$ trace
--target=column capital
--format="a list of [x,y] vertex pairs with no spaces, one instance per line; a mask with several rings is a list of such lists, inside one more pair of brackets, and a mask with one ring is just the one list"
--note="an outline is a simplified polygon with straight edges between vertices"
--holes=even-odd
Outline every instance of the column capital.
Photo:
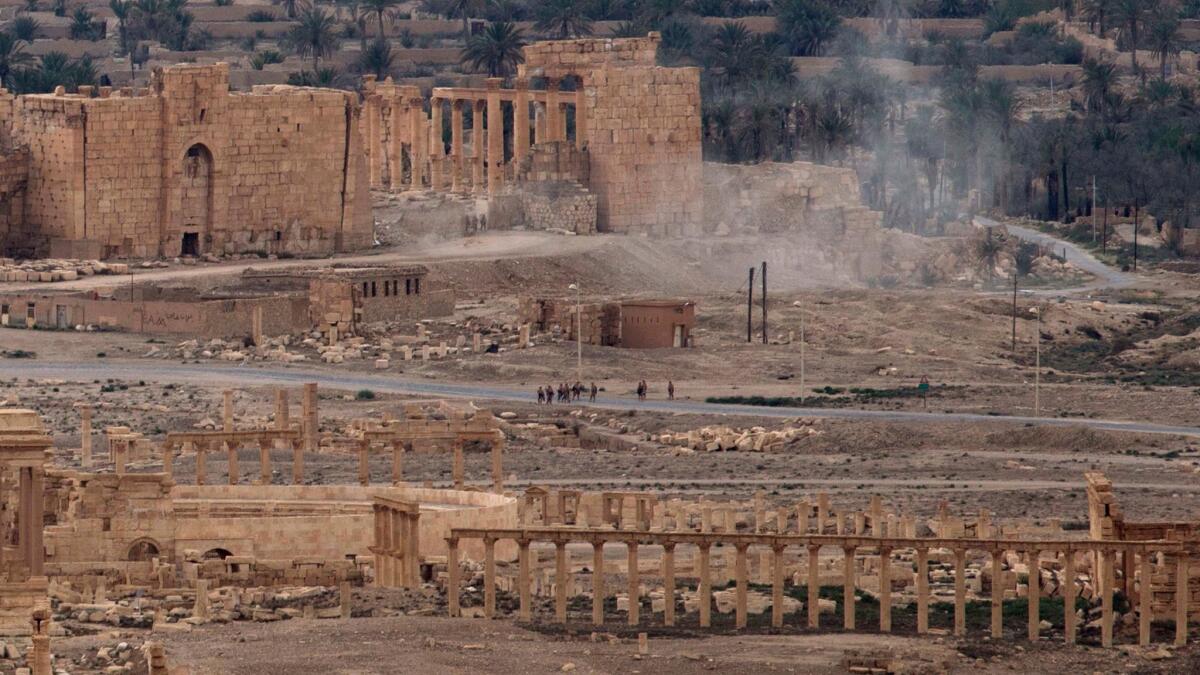
[[515,80],[515,88],[518,90],[527,90],[529,86],[529,77],[517,77]]
[[502,78],[490,77],[485,79],[485,88],[489,91],[498,91],[500,88],[502,82]]

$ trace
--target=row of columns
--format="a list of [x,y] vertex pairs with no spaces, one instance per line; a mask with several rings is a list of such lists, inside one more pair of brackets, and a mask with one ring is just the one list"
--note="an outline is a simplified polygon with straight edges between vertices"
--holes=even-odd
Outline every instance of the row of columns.
[[[214,439],[201,441],[186,440],[178,443],[169,440],[164,443],[162,453],[163,472],[170,477],[174,476],[173,465],[175,452],[177,445],[182,445],[182,453],[195,452],[195,461],[196,485],[205,485],[207,480],[207,455],[219,445],[227,455],[228,482],[231,486],[240,482],[240,466],[238,454],[243,445],[243,441]],[[270,452],[276,440],[268,435],[257,440],[259,452],[259,467],[260,471],[259,484],[268,485],[272,482],[272,463]],[[292,484],[301,484],[303,480],[304,462],[304,441],[301,437],[282,440],[291,446],[293,459]]]
[[[528,78],[516,78],[512,92],[501,92],[502,78],[487,78],[483,92],[442,88],[430,98],[430,110],[427,118],[423,99],[417,87],[403,86],[369,95],[365,101],[367,148],[371,186],[383,187],[383,162],[377,151],[382,145],[385,103],[389,109],[389,141],[387,155],[390,188],[395,191],[424,188],[426,161],[430,188],[463,193],[469,191],[479,195],[495,195],[503,188],[505,164],[504,105],[509,101],[513,111],[512,160],[517,164],[527,155],[532,142],[566,141],[567,137],[566,105],[575,105],[575,132],[577,148],[585,147],[588,132],[585,91],[581,83],[576,88],[573,103],[564,102],[558,79],[548,80],[545,92],[530,91]],[[464,150],[464,106],[472,110],[472,154],[468,157]],[[443,141],[444,109],[448,103],[450,110],[450,153],[447,157]],[[411,175],[405,181],[403,168],[406,150]],[[535,108],[531,137],[530,104]]]
[[[605,580],[603,547],[607,543],[623,543],[627,548],[629,624],[640,624],[640,586],[638,566],[638,541],[591,537],[592,548],[593,624],[604,623]],[[1095,553],[1099,571],[1102,600],[1101,641],[1104,648],[1113,646],[1113,571],[1116,549],[1096,548]],[[698,554],[699,627],[711,627],[712,583],[710,553],[713,541],[695,542]],[[1177,555],[1175,605],[1175,645],[1186,645],[1189,595],[1187,553]],[[1142,588],[1138,596],[1139,644],[1150,644],[1152,553],[1145,551],[1137,554]],[[1077,572],[1075,551],[1064,551],[1064,620],[1064,638],[1067,643],[1076,642],[1077,626],[1075,607]],[[855,605],[857,544],[843,544],[843,629],[856,629]],[[819,628],[820,552],[826,544],[807,543],[807,627]],[[924,635],[929,629],[929,548],[919,547],[915,550],[917,598],[917,632]],[[1040,638],[1040,549],[1025,550],[1030,570],[1028,585],[1028,636],[1031,641]],[[883,545],[876,547],[880,570],[879,631],[892,631],[891,546]],[[747,551],[752,544],[735,541],[735,625],[743,629],[747,623]],[[966,548],[955,548],[954,603],[953,634],[960,636],[966,634]],[[675,624],[675,542],[663,540],[662,573],[665,595],[663,621],[668,627]],[[566,622],[568,568],[565,539],[556,539],[555,544],[555,622]],[[772,544],[772,627],[783,627],[784,555],[787,545]],[[1005,549],[991,549],[993,577],[990,632],[993,639],[1003,638],[1003,588],[994,580],[999,579]],[[518,536],[518,592],[520,599],[519,618],[531,620],[529,550],[531,539]],[[482,535],[485,551],[485,617],[495,615],[495,542],[501,537]],[[458,536],[447,538],[449,554],[449,615],[460,617]]]
[[409,504],[399,507],[389,501],[377,499],[374,504],[374,545],[371,549],[375,557],[376,585],[383,587],[396,587],[415,588],[420,584],[419,561],[419,505]]
[[[360,484],[366,486],[370,484],[369,456],[373,442],[390,443],[392,450],[392,484],[397,485],[404,481],[403,472],[404,454],[410,447],[410,442],[402,438],[372,438],[365,434],[358,439],[358,475]],[[505,441],[502,432],[497,432],[495,437],[487,439],[491,445],[491,471],[494,491],[503,492],[503,456]],[[465,483],[464,436],[456,436],[452,442],[452,481],[455,489],[464,489]]]

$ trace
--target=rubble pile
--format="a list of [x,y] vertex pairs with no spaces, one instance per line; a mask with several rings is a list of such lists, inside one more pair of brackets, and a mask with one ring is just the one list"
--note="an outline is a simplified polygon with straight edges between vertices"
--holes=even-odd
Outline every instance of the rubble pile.
[[18,262],[10,258],[0,258],[0,281],[21,282],[52,282],[69,281],[88,276],[99,275],[121,275],[129,273],[129,265],[122,263],[107,263],[96,260],[52,259],[27,260]]
[[667,433],[651,436],[650,440],[664,444],[684,447],[694,451],[719,452],[723,451],[756,452],[777,452],[782,450],[788,442],[823,433],[809,425],[801,423],[797,425],[791,425],[779,430],[771,430],[758,426],[742,429],[725,426],[708,426],[685,432]]

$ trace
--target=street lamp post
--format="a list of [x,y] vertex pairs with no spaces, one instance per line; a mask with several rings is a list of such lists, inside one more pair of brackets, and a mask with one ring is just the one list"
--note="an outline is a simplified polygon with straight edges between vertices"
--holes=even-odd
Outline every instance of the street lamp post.
[[800,309],[800,333],[799,337],[800,351],[800,385],[799,402],[802,406],[805,393],[805,318],[802,301],[798,300],[792,304],[796,307]]
[[569,290],[575,291],[576,301],[576,319],[577,365],[577,382],[582,382],[582,322],[580,292],[580,286],[576,283],[569,285]]

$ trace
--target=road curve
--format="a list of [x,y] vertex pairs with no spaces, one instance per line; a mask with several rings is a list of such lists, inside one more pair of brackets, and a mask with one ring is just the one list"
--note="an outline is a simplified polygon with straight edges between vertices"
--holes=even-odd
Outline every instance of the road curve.
[[[532,402],[536,401],[532,391],[495,385],[437,382],[399,376],[286,367],[267,368],[252,366],[208,364],[179,364],[137,361],[9,361],[0,370],[0,376],[11,378],[49,378],[73,381],[92,379],[115,379],[198,384],[247,386],[296,385],[314,381],[325,387],[351,391],[368,389],[380,392],[446,398]],[[745,415],[774,418],[800,417],[926,423],[1008,422],[1021,424],[1084,428],[1107,431],[1166,434],[1200,437],[1200,428],[1119,420],[991,415],[982,414],[787,407],[769,407],[708,403],[686,400],[650,400],[646,401],[606,396],[601,396],[595,403],[575,402],[572,407],[694,414]]]
[[1097,278],[1083,287],[1063,289],[1053,289],[1045,292],[1061,293],[1102,288],[1125,288],[1133,285],[1137,279],[1134,275],[1117,270],[1098,260],[1086,250],[1071,242],[1034,229],[1009,223],[1001,223],[983,216],[974,216],[975,223],[985,227],[1004,227],[1011,234],[1027,241],[1051,247],[1053,251],[1064,253],[1067,261]]

